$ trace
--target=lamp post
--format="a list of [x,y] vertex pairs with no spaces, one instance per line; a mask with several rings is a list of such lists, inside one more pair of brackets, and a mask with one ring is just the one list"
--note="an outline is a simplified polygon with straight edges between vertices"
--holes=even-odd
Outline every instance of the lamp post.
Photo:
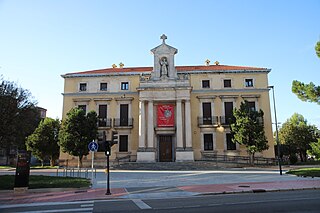
[[282,175],[281,159],[280,156],[280,145],[278,137],[278,125],[276,113],[275,95],[274,92],[274,86],[268,86],[269,89],[272,89],[273,95],[274,112],[275,119],[276,131],[276,138],[277,148],[278,156],[278,160],[280,175]]

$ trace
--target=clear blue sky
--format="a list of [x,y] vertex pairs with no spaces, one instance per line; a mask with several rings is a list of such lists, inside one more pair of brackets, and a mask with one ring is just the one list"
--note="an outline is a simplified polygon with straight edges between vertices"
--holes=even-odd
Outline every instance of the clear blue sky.
[[258,1],[254,0],[235,0],[207,1],[167,0],[157,1],[143,0],[91,1],[71,0],[67,1],[61,0],[50,1],[40,0],[0,0],[0,72],[5,78],[16,82],[24,88],[30,90],[40,106],[46,108],[48,117],[61,118],[62,106],[63,79],[59,76],[66,73],[111,67],[113,63],[123,62],[126,67],[152,66],[153,58],[150,54],[150,49],[160,44],[160,35],[164,33],[168,36],[167,43],[179,50],[176,56],[176,65],[202,65],[207,58],[213,62],[217,60],[222,64],[231,65],[264,67],[273,69],[269,75],[269,84],[275,86],[278,121],[282,123],[296,112],[302,114],[310,123],[320,127],[320,106],[314,103],[301,102],[291,91],[291,82],[296,79],[306,82],[313,81],[316,85],[320,85],[320,59],[316,57],[314,47],[320,36],[320,0],[281,1],[277,0]]

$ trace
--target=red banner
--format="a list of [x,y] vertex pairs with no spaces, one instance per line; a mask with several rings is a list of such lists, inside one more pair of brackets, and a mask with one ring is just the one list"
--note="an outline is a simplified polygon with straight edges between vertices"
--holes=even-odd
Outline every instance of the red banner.
[[174,105],[158,105],[157,110],[157,126],[160,127],[174,127]]

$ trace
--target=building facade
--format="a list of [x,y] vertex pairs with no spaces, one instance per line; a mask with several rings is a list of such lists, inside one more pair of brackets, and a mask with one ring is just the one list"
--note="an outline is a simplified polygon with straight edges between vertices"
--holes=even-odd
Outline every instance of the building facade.
[[[248,156],[245,146],[232,143],[231,138],[229,122],[233,109],[238,108],[243,101],[247,100],[252,108],[264,111],[264,123],[266,135],[270,149],[255,155],[259,156],[273,158],[274,154],[268,83],[268,75],[270,69],[262,68],[220,65],[217,61],[214,66],[207,60],[205,66],[175,66],[174,59],[177,49],[166,44],[166,36],[162,35],[162,44],[150,50],[154,57],[153,67],[141,67],[125,68],[122,63],[117,68],[114,64],[113,68],[72,73],[62,75],[65,81],[63,97],[63,119],[69,110],[77,106],[87,111],[95,110],[99,117],[99,132],[105,131],[110,136],[112,129],[119,132],[119,143],[112,147],[111,160],[126,159],[139,162],[174,161],[193,161],[217,155]],[[76,158],[65,153],[60,153],[60,161],[76,162]],[[97,152],[96,157],[101,160],[105,159],[104,152]],[[87,156],[89,162],[91,157]]]

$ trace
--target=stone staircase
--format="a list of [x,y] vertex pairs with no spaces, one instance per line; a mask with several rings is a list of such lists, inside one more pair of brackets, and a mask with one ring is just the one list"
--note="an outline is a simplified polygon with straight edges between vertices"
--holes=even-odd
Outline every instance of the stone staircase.
[[224,167],[235,167],[234,165],[226,164],[228,165],[217,164],[216,162],[204,161],[196,161],[192,162],[154,162],[150,163],[134,162],[123,162],[119,164],[114,164],[112,165],[112,169],[119,170],[154,170],[159,171],[163,170],[164,171],[176,171],[203,170],[213,170],[218,169]]

